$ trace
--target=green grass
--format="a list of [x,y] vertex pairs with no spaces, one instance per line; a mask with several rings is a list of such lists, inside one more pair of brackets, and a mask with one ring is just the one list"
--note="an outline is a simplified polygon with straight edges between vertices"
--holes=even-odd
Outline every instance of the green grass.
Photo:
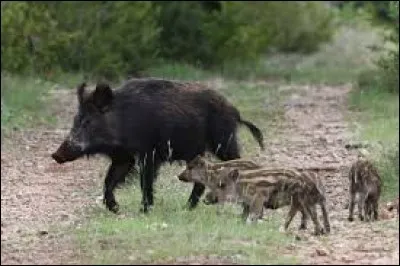
[[367,90],[354,90],[350,96],[349,101],[351,109],[359,113],[352,117],[351,121],[358,126],[355,130],[355,138],[370,142],[373,146],[369,151],[369,156],[376,164],[380,172],[384,184],[382,198],[384,200],[388,200],[398,195],[399,185],[399,104],[398,95],[389,93],[382,90],[378,87]]
[[152,77],[172,79],[181,80],[191,80],[189,81],[204,80],[213,77],[212,73],[204,70],[199,69],[193,66],[187,64],[166,62],[160,62],[159,65],[150,68],[145,71],[146,75]]
[[208,206],[200,205],[195,211],[186,211],[184,205],[190,193],[191,185],[180,183],[174,176],[179,172],[178,168],[164,167],[162,176],[156,186],[159,192],[156,199],[155,207],[149,215],[140,214],[138,210],[140,205],[140,189],[138,185],[122,189],[117,192],[118,199],[121,204],[121,212],[127,216],[120,220],[114,215],[105,210],[103,206],[93,211],[94,217],[78,233],[81,249],[85,251],[88,263],[93,264],[155,263],[186,256],[207,255],[214,255],[227,257],[240,256],[237,262],[244,263],[260,264],[267,263],[295,263],[294,259],[290,257],[276,256],[278,249],[292,240],[277,230],[281,224],[281,220],[274,216],[262,224],[246,225],[239,218],[238,209],[233,206],[227,206],[218,212],[215,206]]
[[54,117],[50,116],[49,110],[45,105],[45,100],[46,92],[56,84],[44,81],[40,79],[29,76],[13,76],[2,72],[1,77],[1,126],[2,132],[7,134],[10,130],[34,126],[40,124],[54,122]]

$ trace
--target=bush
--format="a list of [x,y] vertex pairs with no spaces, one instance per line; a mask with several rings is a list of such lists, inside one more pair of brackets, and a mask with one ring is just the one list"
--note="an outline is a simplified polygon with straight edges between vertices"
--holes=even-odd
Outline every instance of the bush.
[[172,1],[168,2],[154,1],[117,2],[107,1],[81,2],[64,1],[58,2],[7,2],[2,5],[2,69],[14,72],[21,72],[32,68],[37,72],[47,73],[59,69],[65,72],[84,72],[109,79],[113,79],[120,75],[136,75],[147,68],[155,65],[161,59],[210,68],[222,66],[228,61],[235,61],[241,63],[254,60],[269,48],[275,48],[281,51],[296,52],[310,52],[318,49],[319,44],[330,39],[332,32],[330,11],[320,2],[228,2],[213,1],[212,7],[205,5],[204,1]]
[[[10,2],[2,6],[2,41],[1,45],[3,58],[2,63],[2,69],[14,72],[20,72],[32,66],[36,72],[45,72],[54,67],[59,67],[66,71],[83,71],[99,76],[112,79],[119,74],[133,74],[148,67],[156,57],[158,51],[157,42],[159,38],[159,31],[155,20],[158,10],[148,1],[125,2],[85,2],[81,3],[73,2]],[[29,40],[34,40],[33,50]]]
[[318,49],[319,44],[330,40],[333,34],[332,16],[331,11],[320,2],[287,2],[225,1],[221,3],[221,11],[205,12],[198,2],[182,2],[173,1],[160,3],[161,9],[159,20],[159,25],[163,27],[160,40],[161,46],[161,55],[165,58],[207,67],[214,66],[222,66],[225,61],[236,61],[240,62],[254,60],[269,48],[273,48],[285,52],[312,52]]
[[193,2],[169,1],[165,2],[161,1],[156,3],[160,8],[160,14],[158,18],[158,24],[160,28],[162,28],[159,41],[160,43],[160,56],[165,59],[180,62],[184,62],[199,65],[210,65],[212,60],[213,51],[211,50],[203,28],[203,23],[205,22],[207,14],[197,0]]
[[2,55],[1,68],[14,72],[22,72],[33,69],[42,73],[48,72],[51,68],[59,63],[58,60],[60,48],[68,45],[68,43],[73,41],[74,37],[67,32],[58,32],[58,23],[54,18],[47,8],[46,4],[41,3],[23,2],[8,2],[1,5],[1,51]]
[[376,63],[376,68],[361,74],[358,79],[358,86],[365,89],[378,87],[389,92],[398,93],[399,91],[399,1],[392,1],[390,5],[390,14],[393,19],[393,23],[388,27],[389,33],[384,37],[386,47],[376,47],[375,51],[383,53]]
[[157,42],[159,37],[159,33],[154,16],[157,15],[157,11],[150,2],[132,2],[116,1],[103,11],[109,14],[101,16],[103,25],[94,31],[87,40],[86,51],[87,59],[91,66],[85,70],[92,71],[96,74],[108,78],[114,78],[120,73],[127,75],[135,75],[140,71],[147,68],[153,63],[157,56],[158,50]]
[[269,41],[269,46],[283,52],[291,52],[310,53],[318,50],[320,44],[331,40],[334,32],[333,17],[331,10],[324,3],[315,1],[301,2],[272,1],[263,3],[265,12],[260,19],[263,20],[262,24]]
[[388,42],[392,47],[388,48],[386,52],[379,60],[377,64],[380,69],[381,74],[384,87],[389,91],[399,93],[399,1],[392,1],[390,7],[390,14],[394,21],[391,29],[389,34],[385,38],[386,42]]

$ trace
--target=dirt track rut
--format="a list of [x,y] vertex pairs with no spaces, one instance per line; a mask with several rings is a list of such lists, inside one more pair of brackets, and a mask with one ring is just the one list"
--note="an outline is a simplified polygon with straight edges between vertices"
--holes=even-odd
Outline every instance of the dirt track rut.
[[[350,128],[344,117],[348,112],[346,105],[346,99],[351,87],[347,85],[338,87],[316,86],[295,86],[281,87],[281,90],[291,90],[290,97],[283,104],[285,109],[283,123],[278,125],[279,138],[267,144],[267,152],[258,159],[260,163],[268,165],[302,167],[333,168],[329,170],[320,170],[320,176],[325,184],[327,195],[327,203],[332,231],[329,236],[319,238],[310,236],[313,225],[309,224],[308,234],[297,235],[303,240],[288,247],[288,254],[298,254],[306,264],[399,264],[399,239],[398,218],[393,218],[372,223],[363,223],[356,221],[351,223],[347,221],[348,210],[344,208],[348,199],[348,170],[351,163],[357,159],[357,152],[345,150],[345,144],[351,141]],[[296,233],[297,224],[291,226],[292,233]],[[283,212],[288,210],[278,210]]]

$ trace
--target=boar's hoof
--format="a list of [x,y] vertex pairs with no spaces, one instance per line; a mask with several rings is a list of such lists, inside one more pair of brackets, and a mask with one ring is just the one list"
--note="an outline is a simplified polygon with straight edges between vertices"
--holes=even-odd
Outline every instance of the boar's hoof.
[[108,210],[114,213],[118,213],[119,209],[119,207],[118,203],[115,202],[115,200],[107,200],[106,198],[104,199],[103,200],[103,204],[105,204]]
[[348,221],[353,222],[354,220],[354,218],[352,217],[348,217]]
[[65,159],[58,154],[57,153],[53,153],[52,155],[51,153],[51,157],[58,163],[60,164],[66,161],[65,160]]
[[320,229],[316,229],[314,232],[314,235],[317,236],[325,234],[324,230],[322,228],[318,228]]
[[306,230],[307,228],[305,224],[300,224],[299,229],[300,230]]
[[115,205],[108,207],[109,210],[114,213],[117,214],[119,210],[119,205],[116,203]]
[[151,205],[144,205],[140,208],[140,212],[143,213],[147,214],[151,210],[153,206]]
[[329,234],[331,230],[330,231],[330,227],[326,227],[328,228],[325,228],[325,234]]

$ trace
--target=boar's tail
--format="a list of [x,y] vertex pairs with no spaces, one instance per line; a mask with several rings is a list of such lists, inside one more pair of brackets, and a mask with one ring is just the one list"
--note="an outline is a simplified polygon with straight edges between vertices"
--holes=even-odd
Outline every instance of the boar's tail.
[[248,121],[244,120],[240,120],[240,124],[241,123],[245,125],[246,125],[251,132],[254,138],[256,139],[260,146],[262,150],[264,150],[263,135],[259,128],[257,127],[252,123]]

